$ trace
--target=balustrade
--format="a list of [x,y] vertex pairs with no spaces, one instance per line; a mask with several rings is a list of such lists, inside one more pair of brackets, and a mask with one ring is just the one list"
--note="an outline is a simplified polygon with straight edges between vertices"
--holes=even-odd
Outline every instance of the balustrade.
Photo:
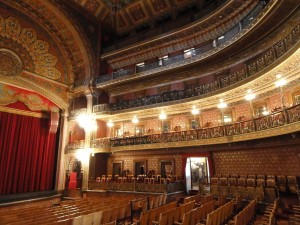
[[[131,145],[133,145],[163,143],[179,142],[190,141],[223,137],[227,136],[231,136],[255,132],[283,126],[288,123],[294,123],[300,121],[300,105],[297,105],[290,108],[275,112],[269,115],[257,118],[250,120],[238,122],[231,124],[226,124],[222,126],[203,128],[192,130],[175,132],[156,134],[145,135],[141,136],[135,136],[120,138],[114,138],[110,139],[110,145],[113,147]],[[289,118],[287,122],[287,118]]]

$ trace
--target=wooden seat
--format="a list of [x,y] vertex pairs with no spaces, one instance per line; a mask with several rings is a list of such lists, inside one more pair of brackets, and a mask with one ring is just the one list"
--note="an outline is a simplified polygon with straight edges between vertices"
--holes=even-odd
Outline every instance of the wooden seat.
[[257,179],[261,179],[265,180],[265,178],[266,180],[265,175],[257,175],[256,177]]
[[253,178],[248,178],[246,182],[247,182],[247,199],[252,200],[256,198],[256,191],[255,187],[256,187],[255,179]]
[[229,177],[237,179],[239,178],[238,174],[231,174],[231,176]]
[[279,192],[285,192],[287,191],[286,180],[286,176],[282,175],[278,175],[280,176],[277,176],[277,180],[278,188]]
[[247,198],[246,183],[246,178],[239,178],[238,181],[238,191],[239,195],[241,195],[243,199],[246,199]]
[[299,193],[299,189],[296,176],[287,176],[287,179],[288,183],[287,183],[289,191],[292,193],[297,193],[297,194]]
[[266,193],[266,201],[269,202],[274,202],[277,197],[277,191],[275,179],[267,179],[266,182],[265,195]]

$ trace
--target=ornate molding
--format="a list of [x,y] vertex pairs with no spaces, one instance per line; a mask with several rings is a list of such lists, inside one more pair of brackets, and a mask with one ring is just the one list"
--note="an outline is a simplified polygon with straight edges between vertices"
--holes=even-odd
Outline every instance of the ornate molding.
[[[55,104],[61,109],[68,110],[69,104],[66,100],[57,95],[46,88],[44,88],[22,77],[18,76],[13,76],[15,77],[0,77],[0,82],[6,84],[22,88],[36,92],[48,99]],[[53,109],[53,111],[57,111],[59,109]],[[51,108],[50,111],[52,111]]]
[[49,53],[49,43],[45,41],[38,39],[36,30],[32,28],[22,28],[20,22],[17,18],[13,17],[4,18],[0,14],[0,35],[4,37],[12,40],[17,42],[23,46],[30,54],[31,58],[33,59],[34,65],[34,72],[39,75],[46,77],[53,80],[57,80],[62,76],[58,69],[54,68],[57,62],[57,58],[53,54]]
[[23,67],[22,62],[20,58],[17,54],[12,51],[8,49],[0,48],[0,76],[14,76],[19,75],[22,73]]

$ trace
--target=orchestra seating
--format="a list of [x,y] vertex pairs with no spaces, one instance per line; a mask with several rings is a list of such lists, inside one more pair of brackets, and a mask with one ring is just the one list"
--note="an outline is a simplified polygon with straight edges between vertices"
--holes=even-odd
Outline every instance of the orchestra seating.
[[148,198],[150,203],[152,200],[157,202],[156,205],[152,203],[152,207],[158,206],[159,204],[163,204],[166,198],[163,196],[151,196],[132,194],[117,194],[119,195],[108,196],[103,198],[95,197],[89,197],[80,199],[61,201],[59,205],[55,205],[47,207],[38,206],[23,208],[17,208],[8,212],[4,210],[0,212],[0,217],[1,225],[8,225],[31,224],[33,225],[38,224],[52,225],[56,224],[67,225],[84,225],[101,224],[110,225],[130,219],[132,214],[132,206],[141,206],[141,200],[133,201],[136,199]]

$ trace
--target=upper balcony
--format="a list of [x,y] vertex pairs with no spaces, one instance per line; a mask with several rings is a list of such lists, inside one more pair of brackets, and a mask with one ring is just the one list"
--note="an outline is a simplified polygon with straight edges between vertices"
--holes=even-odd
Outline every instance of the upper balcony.
[[297,24],[295,28],[290,27],[290,30],[286,29],[287,32],[284,37],[280,32],[280,39],[277,43],[272,42],[272,46],[257,53],[243,62],[233,65],[215,73],[209,74],[210,79],[197,85],[196,83],[191,87],[181,90],[177,90],[167,91],[157,95],[150,95],[126,101],[120,101],[117,103],[105,104],[94,106],[94,113],[102,113],[114,111],[129,110],[137,110],[155,106],[159,107],[160,106],[179,103],[185,99],[190,101],[211,95],[214,93],[218,93],[223,90],[224,91],[245,83],[260,76],[267,69],[277,65],[285,59],[294,51],[298,49],[299,45],[300,35],[299,31],[300,27],[299,23],[295,23]]

